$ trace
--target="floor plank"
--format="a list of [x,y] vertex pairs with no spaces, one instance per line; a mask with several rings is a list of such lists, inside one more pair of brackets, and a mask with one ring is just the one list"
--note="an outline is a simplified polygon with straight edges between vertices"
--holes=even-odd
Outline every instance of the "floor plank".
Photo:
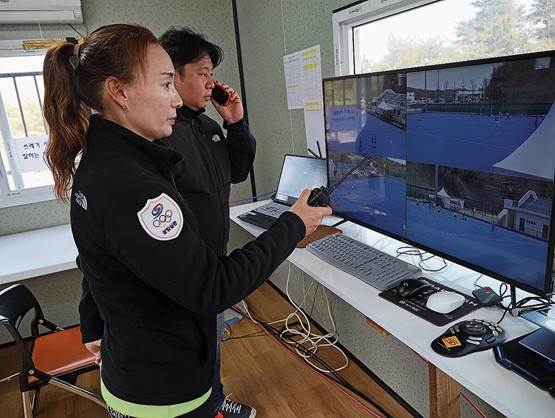
[[[232,327],[232,337],[224,342],[225,350],[222,350],[222,379],[226,393],[232,393],[232,399],[255,407],[260,417],[290,418],[316,416],[321,418],[354,417],[383,416],[367,402],[343,389],[348,394],[342,393],[337,387],[290,353],[288,349],[283,347],[270,336],[245,336],[262,334],[261,328],[246,317]],[[267,323],[284,318],[295,309],[275,290],[269,285],[265,284],[245,300],[253,317]],[[360,390],[372,398],[394,417],[408,417],[412,416],[362,370],[351,361],[349,366],[339,373]],[[318,355],[325,359],[328,364],[339,366],[343,364],[343,360],[338,352],[331,348],[318,349]]]
[[[347,393],[342,393],[336,386],[310,368],[271,337],[262,332],[261,328],[246,317],[231,326],[232,337],[222,343],[222,379],[226,393],[231,395],[231,399],[254,406],[258,410],[257,417],[272,418],[366,418],[374,415],[368,410],[378,411],[367,402],[343,389]],[[105,410],[92,402],[54,387],[47,387],[42,390],[37,418],[104,418],[108,416]],[[283,318],[294,309],[271,285],[265,284],[245,300],[253,316],[261,321],[268,322]],[[352,362],[341,374],[361,391],[374,399],[394,417],[412,417],[407,412],[362,370]],[[17,378],[0,383],[0,416],[15,418],[23,416]],[[19,354],[14,345],[0,349],[0,379],[17,371],[20,363]],[[80,377],[78,383],[95,392],[99,392],[99,375],[97,370]],[[331,364],[343,364],[336,350],[329,349],[318,349],[318,354]]]

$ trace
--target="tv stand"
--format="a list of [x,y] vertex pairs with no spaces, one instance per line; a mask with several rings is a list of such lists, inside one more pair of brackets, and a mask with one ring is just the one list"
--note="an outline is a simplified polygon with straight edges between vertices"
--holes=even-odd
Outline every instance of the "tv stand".
[[510,285],[509,287],[510,291],[510,305],[508,305],[512,308],[516,307],[517,300],[516,297],[516,289],[514,285]]

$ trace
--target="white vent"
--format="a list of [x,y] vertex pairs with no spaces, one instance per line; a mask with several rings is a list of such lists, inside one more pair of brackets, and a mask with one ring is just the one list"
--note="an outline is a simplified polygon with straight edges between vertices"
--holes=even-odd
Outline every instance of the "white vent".
[[81,0],[0,0],[0,24],[35,24],[39,23],[48,24],[82,24],[83,20],[81,6]]

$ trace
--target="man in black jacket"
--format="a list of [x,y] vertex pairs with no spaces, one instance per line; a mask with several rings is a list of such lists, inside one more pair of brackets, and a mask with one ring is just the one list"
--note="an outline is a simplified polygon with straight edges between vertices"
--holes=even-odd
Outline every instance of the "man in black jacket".
[[[229,236],[229,198],[231,184],[244,181],[250,172],[255,156],[256,142],[245,120],[241,99],[233,89],[224,84],[222,88],[230,95],[229,105],[223,106],[211,99],[215,83],[212,77],[212,71],[223,59],[223,50],[210,42],[204,36],[189,29],[172,27],[160,37],[162,45],[170,56],[176,70],[175,85],[184,105],[177,110],[177,119],[172,135],[163,140],[171,147],[183,155],[185,159],[175,167],[174,176],[177,188],[195,214],[199,227],[201,237],[217,255],[225,255]],[[223,312],[218,315],[217,348],[212,396],[216,408],[224,417],[253,418],[256,414],[256,409],[230,400],[223,393],[223,386],[220,379],[220,346],[223,335],[224,317]],[[227,131],[226,137],[219,124],[203,113],[210,101],[224,120],[223,126]]]

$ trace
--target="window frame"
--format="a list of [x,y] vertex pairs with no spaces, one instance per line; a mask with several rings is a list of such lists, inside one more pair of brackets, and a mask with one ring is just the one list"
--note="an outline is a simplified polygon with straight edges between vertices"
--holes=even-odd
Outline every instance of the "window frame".
[[[361,45],[372,46],[372,43],[364,39],[365,26],[384,19],[400,15],[407,11],[410,16],[417,17],[416,9],[438,6],[437,11],[444,5],[449,8],[448,0],[362,0],[332,11],[332,18],[335,76],[360,74],[369,72],[363,59],[369,53],[366,47],[362,53]],[[555,39],[552,33],[552,14],[548,16],[541,13],[549,9],[540,9],[537,0],[516,1],[515,8],[508,8],[506,17],[511,35],[517,35],[518,39],[505,38],[496,35],[496,39],[504,41],[498,46],[492,43],[490,34],[478,33],[477,40],[485,36],[485,41],[478,45],[479,53],[461,59],[454,51],[453,44],[445,50],[450,53],[450,57],[443,61],[444,58],[434,59],[428,64],[426,60],[412,64],[405,62],[400,68],[438,64],[449,62],[478,60],[497,56],[541,52],[555,49]],[[491,8],[497,6],[495,0],[476,5],[472,0],[468,0],[465,6],[474,6],[476,13],[472,18],[463,17],[454,24],[458,25],[465,22],[470,24],[460,26],[464,37],[472,33],[472,25],[474,21],[491,32],[495,28],[482,20],[492,18],[486,14],[492,12]],[[453,36],[460,37],[459,33],[452,33],[449,37],[448,45],[453,41]],[[386,68],[387,64],[379,70],[394,70],[398,67]],[[505,25],[505,21],[495,21],[496,25]],[[501,15],[506,9],[493,12]],[[414,34],[417,39],[420,35],[417,30]],[[484,45],[493,55],[484,51]],[[515,12],[525,14],[519,17]],[[461,0],[453,0],[454,4]],[[443,13],[448,13],[443,7]]]
[[[8,171],[3,161],[2,151],[0,151],[0,209],[4,208],[55,200],[54,189],[53,183],[46,185],[34,187],[28,187],[20,189],[12,189],[9,183],[8,176]],[[0,41],[0,57],[4,58],[9,57],[44,56],[47,49],[31,50],[24,50],[22,45],[24,41],[18,40],[10,40],[8,41]],[[7,115],[3,101],[0,105],[0,128],[3,138],[9,135],[10,140],[0,139],[5,144],[7,153],[13,152],[9,147],[14,145],[11,140],[11,131],[9,125],[6,125]],[[10,171],[15,173],[11,175],[20,176],[21,174],[17,167],[17,160],[13,166],[10,166]],[[15,157],[7,156],[8,161],[13,162]],[[22,75],[29,71],[21,71]],[[13,73],[18,73],[18,71],[13,71]]]
[[355,72],[354,63],[354,53],[355,47],[354,42],[353,29],[362,24],[381,19],[397,13],[416,8],[427,4],[436,2],[441,0],[364,0],[333,11],[332,18],[334,53],[335,76],[358,74],[360,71]]

